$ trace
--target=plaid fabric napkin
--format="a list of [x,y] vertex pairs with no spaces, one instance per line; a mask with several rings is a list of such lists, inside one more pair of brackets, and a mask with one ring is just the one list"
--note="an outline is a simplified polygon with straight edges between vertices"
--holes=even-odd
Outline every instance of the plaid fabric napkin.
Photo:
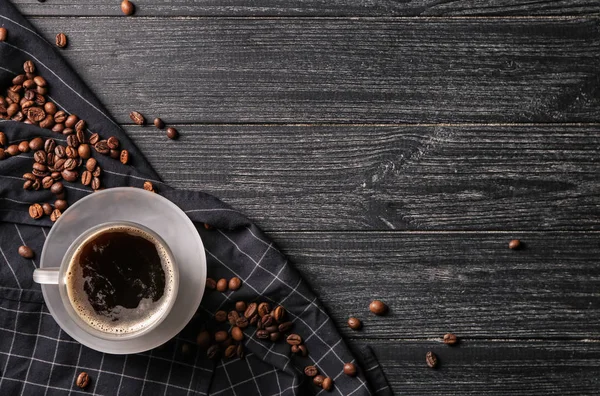
[[[47,216],[40,220],[32,220],[27,213],[32,202],[53,202],[53,197],[48,190],[24,191],[22,175],[31,169],[32,153],[23,154],[0,161],[0,395],[69,395],[73,394],[118,395],[300,395],[321,393],[302,372],[306,365],[316,365],[321,373],[334,379],[333,395],[390,395],[391,391],[380,367],[368,348],[352,355],[332,321],[306,282],[268,238],[241,213],[208,194],[175,190],[163,184],[143,156],[103,108],[101,104],[64,61],[52,45],[46,42],[7,0],[0,3],[0,25],[8,29],[8,40],[0,43],[0,92],[5,92],[14,76],[21,73],[24,61],[32,60],[49,85],[49,98],[63,110],[86,120],[90,131],[99,132],[102,137],[117,136],[133,158],[131,164],[125,165],[108,157],[96,156],[104,173],[102,180],[105,187],[126,186],[141,187],[146,180],[152,181],[162,195],[176,203],[194,221],[205,244],[209,276],[217,279],[237,276],[243,280],[243,287],[237,292],[210,292],[205,295],[198,316],[174,339],[160,348],[144,353],[124,356],[100,353],[83,346],[66,335],[55,322],[45,306],[39,285],[32,282],[32,271],[40,265],[37,259],[24,259],[17,254],[17,247],[26,244],[40,254],[51,223]],[[254,335],[255,327],[249,327],[245,332],[246,357],[215,361],[209,360],[204,351],[196,347],[195,338],[201,326],[219,309],[231,310],[236,300],[264,301],[285,306],[298,334],[302,335],[310,352],[307,357],[291,356],[289,344],[259,341]],[[6,133],[10,145],[39,136],[52,137],[64,143],[64,136],[26,124],[1,120],[0,129]],[[70,203],[93,192],[80,184],[65,182]],[[91,385],[83,391],[74,385],[76,377],[83,370],[91,376]],[[357,362],[360,374],[354,378],[344,375],[342,369],[345,362]],[[206,231],[201,223],[213,224],[215,229]],[[184,343],[190,347],[187,354],[182,353]]]

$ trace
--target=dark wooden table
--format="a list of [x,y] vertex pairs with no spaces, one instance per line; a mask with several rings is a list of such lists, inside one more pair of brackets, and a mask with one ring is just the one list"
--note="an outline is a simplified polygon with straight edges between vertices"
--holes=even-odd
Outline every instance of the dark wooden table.
[[[165,181],[176,187],[208,191],[244,211],[275,239],[315,288],[351,345],[372,344],[397,395],[600,395],[600,3],[596,0],[529,1],[523,0],[326,0],[137,0],[138,12],[132,19],[120,16],[119,1],[17,0],[19,7],[50,41],[60,31],[67,33],[71,44],[63,53],[142,149]],[[160,116],[181,130],[181,140],[168,142],[155,128],[132,126],[127,114],[135,108],[150,117]],[[367,314],[368,302],[377,296],[391,306],[391,315],[379,319]],[[351,332],[344,324],[350,314],[366,319],[363,332]],[[439,341],[448,330],[462,337],[461,345],[450,349]],[[442,367],[431,371],[424,363],[428,349],[439,355]],[[525,249],[511,252],[506,246],[513,237],[524,241]]]

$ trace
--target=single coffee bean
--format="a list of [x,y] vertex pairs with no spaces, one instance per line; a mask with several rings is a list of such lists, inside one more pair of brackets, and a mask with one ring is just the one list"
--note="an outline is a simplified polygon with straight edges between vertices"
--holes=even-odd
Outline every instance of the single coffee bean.
[[219,349],[218,345],[213,345],[207,349],[207,357],[210,359],[214,359],[218,357],[219,353]]
[[247,307],[247,304],[243,301],[237,301],[235,306],[236,310],[236,311],[240,312],[240,313],[245,311]]
[[80,144],[78,148],[77,147],[78,156],[83,159],[87,159],[91,157],[91,150],[89,145],[84,143],[85,144]]
[[13,145],[9,145],[5,151],[9,156],[15,156],[20,154],[19,146],[14,144]]
[[217,282],[216,288],[218,292],[225,292],[227,289],[227,280],[223,278]]
[[[78,167],[78,163],[77,159],[71,158],[67,158],[64,164],[64,170],[73,171]],[[67,180],[65,177],[65,180],[69,181],[71,180]]]
[[67,209],[68,205],[67,201],[63,199],[58,199],[54,202],[54,206],[55,208],[61,210],[59,211],[63,211]]
[[298,345],[302,344],[302,339],[300,335],[296,334],[291,334],[286,338],[286,342],[290,345]]
[[45,87],[47,84],[46,80],[41,76],[35,76],[33,79],[36,85],[38,86]]
[[[28,79],[23,82],[23,88],[27,90],[32,90],[33,97],[30,97],[27,99],[31,100],[35,95],[35,91],[31,89],[35,88],[36,85],[33,79]],[[22,106],[21,106],[22,108],[24,107]]]
[[293,322],[289,321],[287,322],[281,323],[278,328],[280,332],[285,333],[289,331],[293,326]]
[[45,118],[39,124],[40,127],[46,129],[50,129],[54,127],[55,125],[54,120],[52,115],[48,115],[48,113]]
[[31,259],[34,257],[34,253],[32,249],[27,246],[23,245],[18,248],[18,253],[21,257],[29,259]]
[[212,230],[213,228],[210,224],[204,223],[204,228],[207,230]]
[[47,139],[44,144],[44,149],[46,152],[47,153],[54,152],[56,145],[56,143],[54,139]]
[[42,183],[42,187],[45,189],[50,189],[54,183],[54,180],[50,177],[52,176],[47,176],[43,178]]
[[0,161],[5,159],[8,158],[8,155],[3,148],[0,148]]
[[51,214],[50,217],[50,219],[52,222],[56,222],[61,215],[61,211],[59,209],[55,209]]
[[67,143],[68,147],[70,147],[77,148],[79,145],[80,144],[78,139],[76,135],[71,135],[67,136]]
[[166,134],[169,139],[177,139],[179,135],[177,130],[174,128],[170,127],[166,129]]
[[308,356],[308,351],[307,347],[303,344],[299,345],[298,346],[298,353],[302,356],[304,357]]
[[33,123],[29,120],[25,120],[25,116],[23,112],[19,111],[10,119],[13,121],[20,122],[24,122],[27,124],[31,124]]
[[210,290],[215,290],[216,288],[216,282],[215,280],[211,278],[207,278],[206,281],[206,288]]
[[226,321],[227,319],[227,314],[225,311],[221,310],[220,310],[216,312],[215,316],[215,320],[220,323],[222,323]]
[[318,373],[318,369],[314,366],[306,366],[304,370],[305,375],[306,375],[309,377],[315,377]]
[[[42,110],[43,112],[43,107],[46,102],[46,101],[45,97],[41,94],[36,94],[35,97],[34,101],[37,106],[42,106]],[[49,115],[47,115],[44,110],[45,118]],[[53,117],[52,118],[53,120]]]
[[86,121],[84,120],[80,120],[75,124],[74,128],[77,134],[84,134],[85,131],[87,127]]
[[257,303],[253,303],[255,302],[248,304],[247,308],[244,313],[244,316],[249,319],[253,317],[256,314],[257,310]]
[[38,123],[43,120],[46,116],[46,115],[42,108],[38,107],[29,107],[27,110],[26,115],[29,121],[33,123]]
[[244,350],[243,344],[240,343],[237,347],[236,352],[236,356],[237,354],[238,358],[243,359],[245,355]]
[[248,318],[249,322],[250,325],[255,326],[258,324],[256,323],[260,323],[258,314],[254,314],[252,317]]
[[165,124],[161,118],[155,118],[154,120],[154,124],[156,128],[161,129],[163,129],[165,126]]
[[516,239],[509,241],[509,249],[515,250],[520,248],[521,247],[521,243],[520,240]]
[[107,144],[106,140],[99,140],[94,146],[95,150],[101,154],[105,155],[110,153],[110,149]]
[[227,358],[231,358],[235,356],[236,355],[237,347],[236,345],[231,345],[226,348],[224,355]]
[[45,151],[41,150],[39,150],[34,153],[34,161],[41,164],[46,164],[47,159],[47,155]]
[[89,385],[90,381],[89,375],[85,372],[81,372],[78,376],[76,380],[76,385],[80,388],[84,389],[85,388]]
[[207,348],[210,344],[211,340],[211,336],[209,332],[205,330],[206,331],[201,331],[198,335],[196,340],[197,344],[200,348]]
[[120,151],[115,149],[111,149],[109,153],[109,154],[111,158],[116,160],[120,160]]
[[329,391],[331,391],[333,388],[333,381],[330,377],[326,377],[323,381],[321,386],[324,390]]
[[56,46],[60,48],[65,48],[67,45],[67,37],[64,33],[60,33],[56,35]]
[[91,172],[90,172],[86,170],[86,171],[83,172],[81,176],[81,183],[85,186],[86,186],[90,185],[93,177]]
[[[7,115],[10,117],[15,117],[19,111],[20,106],[16,103],[13,103],[9,105],[7,109]],[[17,103],[18,101],[18,94],[10,94],[9,96],[14,96],[16,95]]]
[[59,159],[55,159],[55,162],[53,167],[55,171],[57,171],[62,172],[64,169],[64,165],[66,161],[66,159],[62,158],[57,158]]
[[78,172],[76,171],[66,169],[62,171],[61,174],[64,180],[68,182],[73,182],[77,180],[79,176]]
[[66,156],[69,158],[75,159],[79,158],[79,155],[77,149],[71,146],[67,146],[65,150]]
[[41,150],[44,148],[44,142],[42,138],[38,137],[36,137],[29,142],[29,146],[32,151],[36,151]]
[[34,63],[30,60],[26,60],[28,61],[24,62],[23,68],[26,73],[34,73],[35,71],[35,67]]
[[121,9],[124,15],[130,16],[133,15],[135,11],[135,7],[133,3],[131,1],[127,0],[123,0],[121,3]]
[[[256,324],[257,325],[257,329],[260,330],[264,329],[264,326],[262,322],[259,317],[259,319]],[[257,317],[259,316],[257,315],[256,315]]]
[[8,140],[5,133],[4,132],[0,132],[0,146],[3,147],[7,145]]
[[298,345],[292,345],[291,347],[291,351],[293,354],[297,354],[299,351]]
[[22,85],[25,80],[27,79],[25,74],[19,74],[13,78],[12,83],[14,85]]
[[107,144],[110,149],[117,149],[119,146],[119,141],[116,137],[112,136],[107,139]]
[[40,180],[36,180],[34,181],[33,182],[31,188],[36,191],[40,189],[41,185],[42,184],[38,181]]
[[458,340],[457,336],[451,333],[446,333],[443,338],[443,342],[448,345],[455,345],[458,341]]
[[357,369],[355,365],[351,362],[347,363],[346,363],[343,368],[343,372],[347,375],[352,377],[356,376],[357,372]]
[[97,164],[97,160],[93,158],[89,158],[86,162],[86,169],[91,172],[93,172],[95,169]]
[[219,343],[224,342],[227,338],[228,340],[229,336],[227,332],[223,330],[219,331],[217,331],[214,336],[216,342]]
[[91,145],[95,145],[97,143],[101,140],[99,135],[98,133],[94,133],[90,136],[89,140],[89,144]]
[[100,167],[101,166],[97,166],[95,170],[92,173],[94,177],[100,177],[102,170]]
[[313,384],[319,387],[322,387],[322,385],[325,379],[325,377],[321,375],[316,375],[313,379]]
[[65,111],[59,110],[54,115],[54,121],[58,124],[64,124],[67,119],[67,115]]
[[34,175],[31,173],[25,173],[23,176],[24,179],[27,180],[35,181],[36,179],[35,175]]
[[34,171],[38,171],[41,175],[41,173],[47,172],[47,165],[35,162],[33,164],[33,172],[35,176],[36,172]]
[[231,335],[234,340],[239,342],[243,340],[244,338],[244,334],[242,330],[238,327],[233,327],[231,331]]
[[46,102],[44,105],[44,110],[46,113],[46,114],[54,116],[55,113],[56,115],[57,110],[58,110],[56,106],[53,102]]
[[258,305],[258,313],[260,317],[262,317],[270,313],[270,304],[266,302],[264,302]]
[[6,28],[2,27],[0,27],[0,42],[5,42],[7,38],[8,34],[8,32]]
[[261,318],[261,322],[264,328],[265,328],[272,325],[273,323],[273,319],[271,315],[267,314]]
[[228,285],[229,289],[235,291],[239,289],[241,285],[242,282],[238,277],[234,277],[229,280],[229,284]]
[[285,308],[281,305],[276,307],[272,314],[273,318],[280,323],[285,316]]
[[54,150],[54,153],[57,158],[65,158],[66,156],[66,152],[65,147],[61,145],[57,145]]
[[[45,151],[41,150],[38,150],[46,155],[46,165],[48,165],[48,167],[52,167],[55,163],[55,158],[54,153],[45,154]],[[51,168],[50,170],[52,170]]]
[[55,171],[51,173],[51,177],[56,181],[61,179],[62,177],[59,171]]
[[120,155],[120,162],[123,164],[128,164],[129,162],[129,152],[126,150],[121,150]]
[[347,322],[349,327],[354,330],[357,330],[361,328],[362,327],[362,323],[359,319],[354,317],[350,317]]
[[269,339],[270,337],[270,333],[267,331],[263,329],[259,330],[257,330],[256,335],[257,338],[262,339]]
[[244,316],[240,316],[236,321],[236,326],[242,329],[244,329],[248,327],[249,325],[249,320]]
[[271,342],[277,342],[281,337],[281,333],[277,332],[278,331],[274,332],[269,331],[269,329],[264,329],[271,334],[269,336]]
[[99,190],[101,186],[101,182],[99,178],[97,177],[93,177],[91,184],[91,188],[94,190]]
[[39,87],[39,85],[36,89],[36,92],[41,95],[47,95],[48,91],[48,88],[46,87]]
[[[76,133],[77,140],[78,140],[80,144],[88,143],[87,142],[86,136],[84,130],[77,130]],[[76,126],[77,129],[77,126],[84,120],[81,120]]]
[[227,315],[227,319],[229,322],[231,326],[236,326],[237,321],[240,317],[240,316],[237,311],[230,311]]
[[[147,191],[154,191],[154,187],[152,183],[149,181],[145,181],[143,184],[143,189]],[[218,284],[217,285],[217,289],[219,289]],[[218,290],[221,291],[225,291],[223,290]],[[219,283],[221,281],[220,279]],[[226,291],[226,288],[225,289]]]
[[44,213],[41,205],[37,203],[33,204],[29,207],[29,213],[30,217],[34,219],[38,219],[42,217]]
[[18,148],[21,153],[27,153],[30,151],[29,142],[27,141],[23,141],[19,143]]
[[[32,100],[27,100],[27,98],[25,98],[19,103],[21,104],[21,108],[27,116],[28,110],[29,108],[33,106],[36,103]],[[33,120],[29,119],[30,123]],[[27,108],[27,111],[24,110],[26,110]]]
[[438,361],[437,357],[433,352],[429,351],[426,355],[426,362],[427,364],[430,368],[434,368],[438,365]]
[[134,111],[130,113],[130,117],[132,121],[136,124],[141,126],[145,124],[146,121],[145,120],[144,116],[140,113],[136,111]]
[[388,309],[386,305],[382,302],[378,300],[374,300],[370,305],[369,308],[371,312],[379,316],[386,314]]
[[53,210],[52,206],[48,203],[43,203],[42,205],[43,211],[45,215],[49,215],[51,214]]

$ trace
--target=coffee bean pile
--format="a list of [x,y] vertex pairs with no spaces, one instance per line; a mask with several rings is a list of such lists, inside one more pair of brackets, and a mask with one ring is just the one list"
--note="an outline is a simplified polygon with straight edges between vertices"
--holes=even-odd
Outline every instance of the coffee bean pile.
[[35,64],[31,61],[27,61],[23,64],[24,73],[13,78],[12,84],[7,90],[5,96],[0,96],[0,118],[39,126],[66,137],[66,145],[58,144],[55,139],[38,137],[9,146],[5,133],[0,132],[0,160],[24,153],[33,152],[32,171],[23,175],[25,190],[49,189],[56,197],[53,208],[49,203],[41,204],[37,203],[30,206],[29,213],[32,218],[39,219],[45,215],[50,216],[51,221],[56,221],[67,207],[66,192],[62,181],[73,183],[77,181],[95,191],[102,188],[101,176],[103,171],[93,156],[97,154],[109,156],[126,164],[131,160],[128,150],[121,149],[119,139],[113,136],[105,140],[97,133],[92,133],[88,136],[86,121],[73,114],[68,114],[47,98],[48,84],[44,78],[36,74]]

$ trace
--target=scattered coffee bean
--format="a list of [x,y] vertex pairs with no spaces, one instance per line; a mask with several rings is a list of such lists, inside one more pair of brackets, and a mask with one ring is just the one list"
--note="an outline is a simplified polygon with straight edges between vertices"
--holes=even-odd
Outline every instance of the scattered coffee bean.
[[272,311],[272,315],[276,321],[281,322],[282,320],[285,316],[285,308],[282,306],[277,306],[273,312]]
[[62,177],[60,172],[56,171],[55,171],[51,173],[51,177],[56,181],[60,180]]
[[[154,187],[152,183],[149,181],[145,181],[143,185],[143,188],[144,190],[153,192],[154,191]],[[221,291],[220,289],[219,291]]]
[[93,133],[90,137],[88,141],[90,145],[94,145],[100,141],[101,140],[99,134],[97,133]]
[[67,201],[62,199],[59,199],[54,202],[54,206],[55,208],[61,210],[59,211],[63,211],[67,209],[68,205]]
[[234,277],[229,280],[228,286],[230,290],[235,291],[239,289],[241,285],[242,281],[237,277]]
[[96,168],[97,164],[97,160],[93,158],[89,158],[86,162],[86,164],[85,166],[88,171],[93,172]]
[[28,61],[24,62],[23,68],[26,74],[27,73],[34,73],[35,71],[35,67],[34,63],[30,60],[26,60]]
[[99,140],[94,146],[95,150],[99,153],[105,155],[106,155],[110,153],[110,149],[107,144],[106,140]]
[[267,331],[263,329],[259,330],[257,330],[256,335],[257,338],[262,339],[269,339],[270,337],[270,333]]
[[237,322],[240,317],[239,313],[237,311],[233,311],[233,310],[229,312],[227,316],[227,320],[228,320],[231,326],[236,326]]
[[50,217],[50,219],[52,222],[56,222],[61,215],[61,211],[59,209],[55,209],[51,214]]
[[163,129],[165,126],[165,124],[161,118],[155,118],[154,120],[154,124],[156,128],[161,129]]
[[89,375],[85,372],[81,372],[78,376],[76,380],[76,385],[80,388],[84,389],[85,388],[89,385],[90,381]]
[[362,323],[359,319],[354,317],[350,317],[347,322],[349,327],[354,330],[357,330],[361,328],[362,327]]
[[520,240],[516,239],[509,241],[509,249],[515,250],[520,248],[521,247],[521,243]]
[[54,183],[54,181],[51,176],[47,176],[43,178],[42,183],[42,187],[45,189],[50,189]]
[[81,176],[81,183],[85,186],[87,186],[91,184],[92,178],[92,173],[86,170],[86,171],[83,172]]
[[[74,128],[79,121],[79,117],[78,116],[74,114],[70,114],[66,119],[64,122],[66,128]],[[71,134],[73,132],[72,130]]]
[[136,124],[141,126],[144,125],[145,125],[146,121],[143,115],[140,113],[136,111],[134,111],[130,113],[130,117],[132,121]]
[[299,351],[298,345],[292,345],[291,347],[291,351],[293,354],[297,354]]
[[330,377],[326,377],[323,381],[321,386],[324,390],[329,391],[331,391],[333,387],[333,381]]
[[272,325],[273,324],[273,320],[272,316],[267,314],[262,317],[261,318],[262,327],[265,328]]
[[285,333],[289,331],[293,326],[293,322],[288,321],[288,322],[281,323],[279,326],[279,331],[283,333]]
[[23,153],[27,153],[30,151],[29,142],[27,141],[23,141],[19,143],[18,148],[19,152]]
[[13,145],[15,144],[8,146],[4,153],[6,153],[10,156],[15,156],[20,154],[20,151],[18,145]]
[[21,257],[29,259],[31,259],[34,257],[34,253],[32,249],[27,246],[23,245],[18,248],[18,253]]
[[[277,332],[270,332],[270,336],[269,337],[271,342],[277,342],[281,337],[281,333]],[[268,333],[270,331],[266,329],[265,329]]]
[[386,305],[382,302],[378,300],[374,300],[370,305],[369,308],[371,312],[379,316],[386,314],[388,309]]
[[198,335],[196,340],[197,344],[200,348],[207,348],[210,344],[211,340],[211,336],[209,332],[207,331],[201,331]]
[[129,152],[126,150],[121,150],[120,155],[120,162],[123,164],[128,164],[129,162]]
[[32,189],[32,186],[34,182],[30,180],[26,180],[23,185],[23,189],[26,190]]
[[242,330],[238,327],[233,327],[231,331],[231,335],[234,340],[239,342],[243,340],[244,338],[244,334]]
[[438,365],[438,361],[437,357],[433,352],[429,351],[426,355],[426,362],[427,364],[430,368],[434,368]]
[[244,350],[243,344],[240,343],[237,347],[236,352],[238,358],[243,359],[245,355]]
[[224,277],[217,282],[216,289],[218,290],[216,291],[223,292],[227,291],[228,284],[226,279]]
[[243,301],[237,301],[235,306],[236,310],[236,311],[240,312],[240,313],[245,311],[247,307],[247,304]]
[[269,314],[270,312],[270,304],[266,302],[265,302],[258,304],[258,310],[257,308],[258,314],[261,318],[265,315]]
[[102,170],[101,169],[98,165],[95,170],[92,173],[94,177],[100,177],[101,175]]
[[99,178],[97,177],[93,177],[91,184],[91,188],[94,190],[99,190],[101,186],[101,182]]
[[322,385],[325,379],[325,377],[321,375],[316,375],[313,379],[313,384],[319,387],[322,387]]
[[107,139],[107,144],[110,149],[117,149],[119,146],[119,141],[116,137],[112,136]]
[[67,45],[67,37],[64,33],[60,33],[56,35],[56,46],[60,48],[65,48]]
[[6,41],[8,34],[8,32],[6,28],[2,27],[0,27],[0,42],[2,42]]
[[347,363],[346,363],[343,368],[343,372],[347,375],[352,377],[356,376],[357,372],[357,369],[355,365],[351,362]]
[[294,345],[298,346],[298,345],[302,344],[302,337],[297,334],[291,334],[286,338],[286,342],[290,345]]
[[303,344],[299,345],[298,346],[298,353],[302,356],[304,357],[308,356],[308,351],[307,347]]
[[215,320],[220,323],[222,323],[226,321],[227,319],[227,314],[225,311],[221,310],[220,310],[215,313]]
[[67,146],[65,150],[65,153],[68,158],[74,159],[79,158],[79,155],[77,149],[71,146]]
[[133,15],[135,11],[135,7],[133,3],[131,1],[127,0],[123,0],[121,3],[121,9],[124,15],[130,16]]
[[0,148],[0,161],[5,159],[9,156],[8,155],[3,148]]
[[33,158],[35,162],[42,164],[46,164],[47,158],[46,152],[42,150],[39,150],[35,152]]
[[237,349],[237,345],[231,345],[226,348],[224,355],[227,358],[231,358],[235,356],[236,354]]
[[79,145],[80,144],[78,139],[76,135],[70,135],[68,136],[67,137],[67,145],[71,147],[77,148]]
[[248,319],[250,319],[256,315],[257,309],[257,303],[253,303],[255,302],[248,304],[246,311],[244,312],[244,316]]
[[236,326],[242,329],[244,329],[248,327],[249,325],[250,324],[248,319],[244,316],[240,316],[236,321]]
[[206,281],[206,288],[208,288],[210,290],[215,290],[216,288],[216,282],[215,280],[211,278],[207,278]]
[[223,342],[229,338],[229,336],[227,332],[223,330],[219,331],[217,331],[214,336],[217,343],[219,343]]
[[42,217],[44,213],[41,205],[37,203],[33,204],[29,207],[29,215],[34,219],[38,219]]
[[51,192],[56,195],[61,194],[64,190],[64,186],[62,182],[57,182],[53,184],[50,189]]
[[3,147],[7,145],[8,140],[5,133],[4,132],[0,132],[0,147]]
[[451,333],[446,333],[443,338],[443,342],[448,345],[455,345],[458,341],[458,340],[457,336]]
[[77,150],[79,157],[83,159],[89,159],[91,156],[91,150],[89,145],[84,143],[85,144],[80,144]]
[[219,353],[219,349],[218,345],[213,345],[207,349],[207,357],[210,359],[214,359],[218,357]]
[[[69,171],[74,171],[77,167],[78,166],[78,162],[76,159],[72,158],[68,158],[64,163],[64,170]],[[66,178],[64,180],[71,181]]]
[[166,129],[166,134],[169,139],[177,139],[179,135],[177,130],[174,128],[170,127]]
[[210,225],[211,224],[204,223],[204,227],[206,230],[210,230],[214,228]]
[[87,128],[87,124],[85,120],[79,120],[75,125],[75,127],[76,135],[81,144],[82,142],[83,144],[83,140],[85,140],[85,131]]
[[42,206],[44,214],[49,216],[52,212],[53,210],[52,206],[48,203],[43,203]]
[[35,151],[42,150],[44,146],[44,142],[42,138],[38,137],[33,139],[29,142],[29,146],[32,151]]

